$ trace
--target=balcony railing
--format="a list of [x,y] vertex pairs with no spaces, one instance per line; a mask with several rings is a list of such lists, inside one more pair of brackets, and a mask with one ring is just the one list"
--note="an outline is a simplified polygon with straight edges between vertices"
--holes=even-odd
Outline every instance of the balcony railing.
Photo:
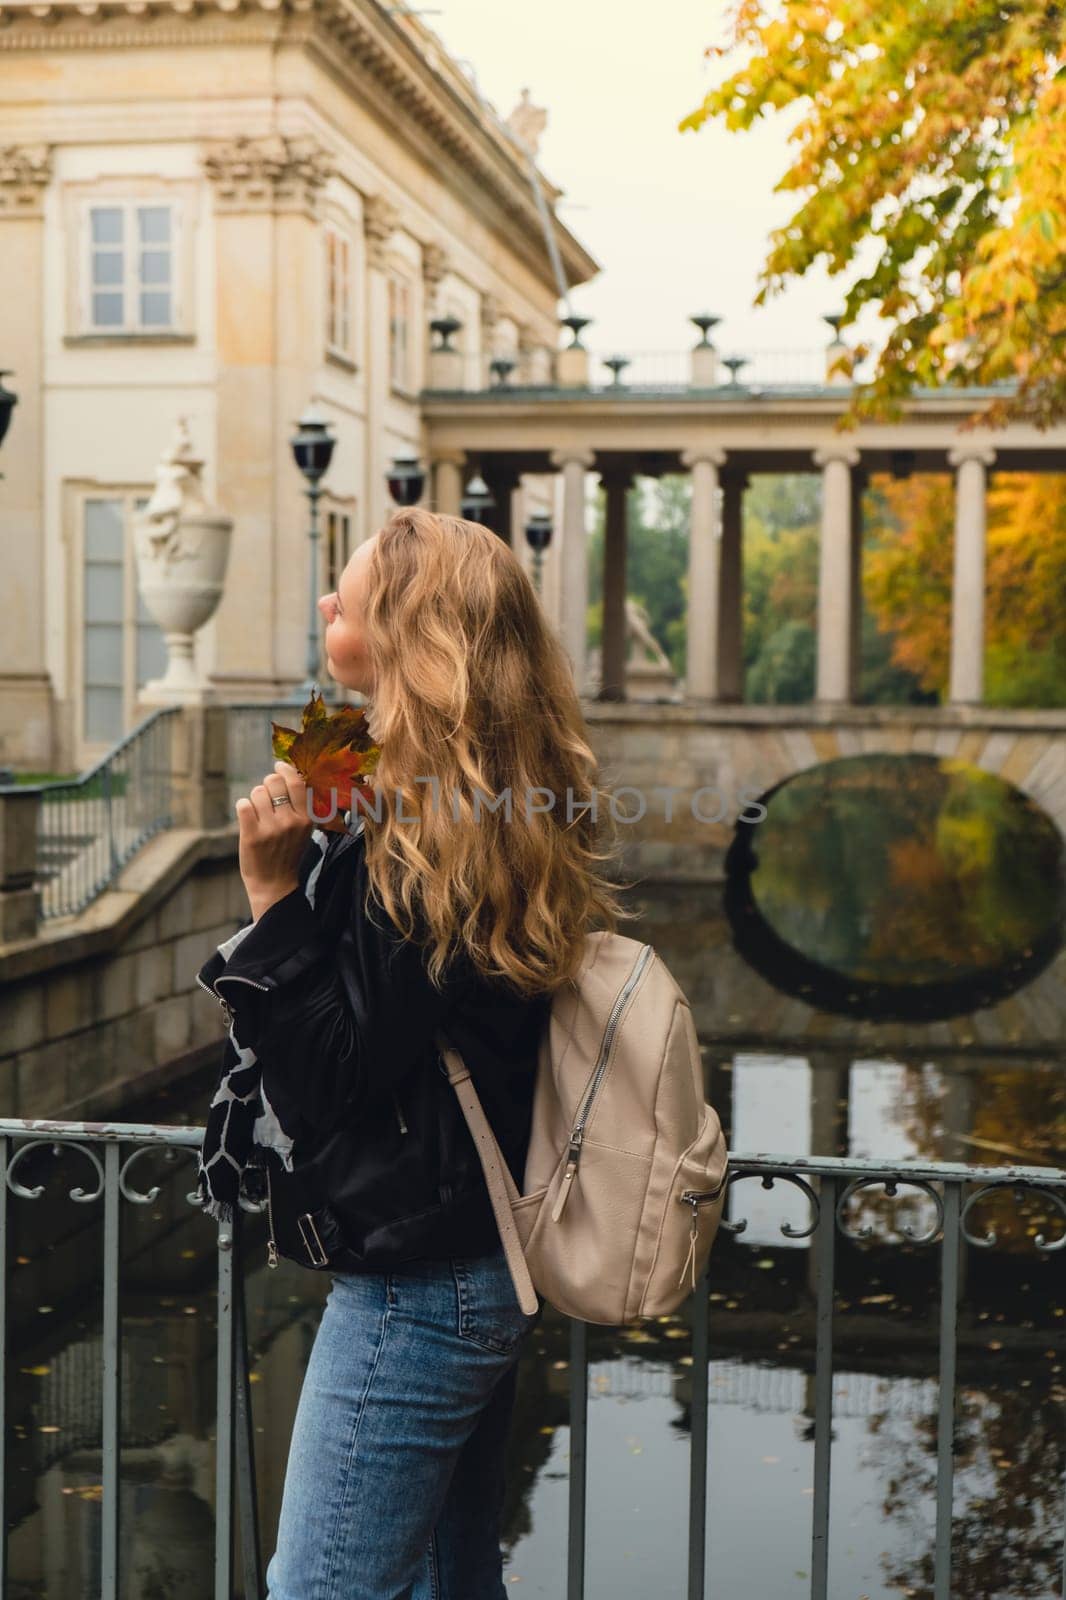
[[28,785],[8,785],[0,788],[0,796],[38,797],[36,881],[40,891],[42,919],[77,914],[114,882],[120,870],[150,837],[173,824],[171,738],[175,707],[155,710],[78,777]]
[[[587,392],[610,395],[681,394],[708,385],[694,382],[692,350],[617,352],[625,366],[612,366],[613,352],[589,352],[589,382]],[[823,389],[826,384],[826,350],[814,348],[752,350],[733,371],[728,350],[719,356],[715,381],[710,387],[723,397],[760,390]],[[438,389],[432,375],[426,392],[532,393],[541,399],[548,391],[566,395],[573,391],[559,387],[552,372],[552,352],[537,350],[496,357],[476,352],[456,353],[452,365],[455,377],[446,390]]]
[[[961,1164],[840,1159],[733,1156],[729,1184],[735,1201],[741,1183],[755,1179],[767,1190],[780,1181],[798,1189],[811,1212],[805,1227],[781,1223],[781,1233],[793,1240],[811,1240],[811,1277],[815,1299],[814,1448],[810,1589],[811,1600],[827,1600],[834,1360],[833,1327],[837,1236],[863,1240],[873,1231],[848,1212],[855,1195],[882,1184],[890,1212],[903,1185],[932,1203],[932,1225],[918,1230],[901,1202],[893,1224],[912,1246],[938,1247],[939,1267],[937,1465],[934,1600],[950,1600],[957,1338],[961,1246],[989,1249],[996,1235],[972,1230],[973,1212],[991,1195],[1036,1195],[1061,1231],[1050,1239],[1038,1232],[1030,1241],[1036,1254],[1066,1256],[1066,1171],[1054,1168],[965,1166]],[[103,1206],[103,1321],[99,1347],[103,1478],[99,1585],[100,1600],[118,1600],[120,1548],[120,1219],[123,1203],[144,1206],[156,1199],[159,1185],[143,1191],[133,1170],[150,1150],[192,1160],[203,1136],[201,1128],[41,1121],[1,1121],[0,1142],[6,1182],[0,1186],[0,1237],[4,1244],[5,1290],[0,1301],[0,1355],[8,1378],[8,1274],[11,1209],[37,1199],[46,1185],[20,1182],[24,1159],[34,1147],[76,1151],[92,1181],[69,1190],[71,1202]],[[244,1596],[261,1596],[262,1580],[238,1212],[237,1224],[217,1229],[217,1290],[218,1324],[214,1600],[230,1600],[233,1592],[234,1503],[236,1499]],[[687,1600],[703,1600],[705,1593],[708,1427],[711,1327],[707,1276],[687,1301],[692,1338]],[[571,1320],[569,1382],[570,1465],[566,1600],[584,1600],[586,1558],[588,1325]],[[732,1205],[720,1225],[727,1234],[741,1235],[748,1224]],[[1066,1510],[1058,1542],[1066,1595]],[[0,1547],[0,1592],[6,1592],[6,1552]],[[716,1258],[712,1253],[708,1276],[714,1280]]]

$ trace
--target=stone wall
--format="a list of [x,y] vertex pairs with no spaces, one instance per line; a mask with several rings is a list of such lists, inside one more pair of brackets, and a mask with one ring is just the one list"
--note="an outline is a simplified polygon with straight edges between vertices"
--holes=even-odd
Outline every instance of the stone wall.
[[86,1120],[110,1116],[129,1100],[131,1083],[146,1091],[169,1075],[183,1075],[222,1048],[220,1007],[195,983],[195,974],[218,942],[233,933],[250,914],[236,863],[234,828],[201,834],[182,828],[151,841],[121,876],[118,888],[105,894],[77,919],[44,927],[40,939],[0,949],[0,1116]]

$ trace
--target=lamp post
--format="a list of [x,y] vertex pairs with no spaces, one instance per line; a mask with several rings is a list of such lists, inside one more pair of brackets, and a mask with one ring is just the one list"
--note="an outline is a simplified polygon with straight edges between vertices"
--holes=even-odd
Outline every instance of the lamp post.
[[485,514],[495,508],[496,500],[482,475],[478,473],[470,479],[466,486],[461,503],[460,514],[464,520],[483,522]]
[[421,499],[425,485],[426,473],[415,456],[401,456],[394,459],[387,476],[387,486],[391,497],[398,506],[407,507],[415,505]]
[[306,492],[310,502],[310,600],[307,657],[307,676],[303,690],[309,699],[316,691],[320,660],[318,601],[318,500],[321,493],[320,481],[329,468],[336,442],[326,419],[310,407],[299,420],[296,432],[290,441],[295,460],[307,483]]
[[533,552],[534,583],[538,596],[542,594],[542,570],[544,554],[550,544],[553,532],[553,526],[550,514],[544,511],[532,512],[525,526],[526,540]]

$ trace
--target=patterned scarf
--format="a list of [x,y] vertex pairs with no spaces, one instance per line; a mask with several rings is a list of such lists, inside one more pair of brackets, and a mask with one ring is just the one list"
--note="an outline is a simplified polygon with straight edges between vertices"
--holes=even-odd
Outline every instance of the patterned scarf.
[[[286,1171],[292,1171],[293,1134],[284,1128],[263,1087],[262,1074],[253,1048],[239,1041],[235,1016],[228,1032],[218,1083],[206,1117],[205,1135],[200,1149],[197,1185],[204,1213],[220,1221],[232,1222],[240,1194],[257,1201],[263,1199],[266,1181],[260,1176],[247,1183],[252,1170],[266,1167],[266,1151],[272,1149],[279,1155]],[[313,910],[315,902],[315,889],[333,833],[315,828],[309,837],[321,851],[307,878],[304,891]],[[218,947],[218,956],[225,962],[252,927],[250,923]],[[366,725],[375,741],[380,741],[380,728],[374,701],[365,701]],[[365,818],[354,831],[362,832]]]
[[[237,1038],[238,1021],[235,1015],[228,1032],[217,1087],[209,1108],[199,1158],[197,1185],[204,1213],[218,1220],[232,1223],[239,1196],[260,1201],[263,1195],[261,1178],[250,1194],[247,1182],[249,1170],[266,1166],[265,1150],[276,1150],[286,1170],[291,1172],[293,1135],[283,1127],[263,1088],[262,1075],[254,1050]],[[305,892],[312,908],[317,883],[331,835],[315,828],[310,837],[320,850],[319,860],[313,865],[305,884]],[[253,925],[249,924],[217,949],[226,961]]]

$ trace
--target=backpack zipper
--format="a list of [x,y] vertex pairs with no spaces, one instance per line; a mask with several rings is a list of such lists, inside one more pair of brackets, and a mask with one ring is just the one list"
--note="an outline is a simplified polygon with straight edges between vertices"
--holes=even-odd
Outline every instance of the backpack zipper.
[[720,1196],[728,1177],[729,1165],[728,1155],[721,1179],[713,1190],[703,1191],[685,1190],[679,1197],[680,1202],[691,1205],[691,1217],[688,1253],[678,1283],[680,1288],[691,1266],[691,1286],[694,1291],[696,1287],[695,1266],[695,1253],[698,1236],[698,1209],[700,1205],[712,1202]]
[[608,1017],[599,1054],[586,1097],[570,1134],[566,1167],[550,1216],[554,1222],[559,1220],[576,1176],[582,1148],[585,1128],[597,1092],[605,1072],[612,1042],[625,1003],[653,954],[653,946],[645,945],[638,957],[631,972],[617,998]]
[[266,1170],[268,1221],[269,1228],[268,1249],[268,1267],[272,1269],[277,1268],[279,1262],[278,1249],[275,1241],[271,1199],[270,1174],[270,1169],[268,1164]]

